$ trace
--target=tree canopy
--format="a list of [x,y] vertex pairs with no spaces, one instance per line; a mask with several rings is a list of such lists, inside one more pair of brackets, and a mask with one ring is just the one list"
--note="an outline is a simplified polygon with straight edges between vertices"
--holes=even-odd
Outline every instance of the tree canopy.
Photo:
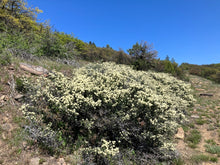
[[2,25],[0,26],[1,28],[1,30],[6,31],[8,27],[12,28],[16,28],[28,30],[32,29],[39,30],[40,26],[37,26],[36,20],[37,18],[37,14],[43,12],[38,7],[34,8],[28,7],[27,2],[23,0],[1,0],[0,3],[0,17]]
[[137,59],[144,59],[148,61],[150,61],[156,58],[157,56],[157,51],[155,50],[153,50],[153,46],[149,44],[145,41],[144,43],[143,41],[139,43],[138,42],[134,45],[133,46],[131,49],[128,49],[129,55]]

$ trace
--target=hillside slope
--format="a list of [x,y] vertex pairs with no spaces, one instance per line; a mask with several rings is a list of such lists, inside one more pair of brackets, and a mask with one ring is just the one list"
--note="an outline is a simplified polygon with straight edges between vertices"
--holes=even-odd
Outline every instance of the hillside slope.
[[[14,86],[17,79],[18,78],[24,75],[30,77],[37,77],[24,71],[16,63],[9,66],[5,66],[1,68],[0,77],[0,124],[0,164],[10,165],[19,164],[21,165],[26,164],[78,164],[82,164],[81,156],[76,152],[69,155],[58,155],[53,157],[40,148],[35,142],[28,139],[24,130],[25,120],[21,112],[19,109],[21,105],[21,100]],[[202,162],[206,162],[210,164],[216,164],[216,162],[220,162],[218,155],[220,155],[220,103],[220,85],[214,83],[208,80],[195,76],[190,76],[190,81],[193,87],[194,95],[197,100],[195,106],[192,108],[188,109],[189,118],[189,122],[183,126],[185,133],[185,140],[177,140],[177,152],[180,153],[182,159],[175,163],[177,164],[201,164]],[[67,66],[62,68],[62,72],[66,74],[70,74],[73,67]],[[199,97],[200,93],[209,93],[213,94],[213,97]],[[211,146],[214,151],[206,149]],[[59,68],[59,64],[57,64],[56,68]],[[198,132],[195,137],[196,130]],[[198,141],[194,139],[200,139]]]
[[220,63],[213,64],[207,65],[198,65],[192,64],[185,63],[181,64],[180,68],[184,69],[182,70],[187,70],[190,74],[200,76],[214,81],[218,83],[220,83]]
[[[188,110],[189,122],[185,125],[183,127],[185,131],[185,140],[178,140],[177,145],[177,149],[181,153],[182,157],[185,161],[186,164],[195,163],[201,164],[205,162],[208,164],[215,164],[219,164],[220,160],[219,158],[220,152],[220,122],[219,124],[220,118],[220,85],[212,82],[212,81],[202,78],[198,76],[190,75],[190,81],[193,87],[194,91],[194,96],[196,100],[194,107]],[[202,94],[213,94],[213,96],[199,96]],[[211,163],[210,160],[214,162]]]

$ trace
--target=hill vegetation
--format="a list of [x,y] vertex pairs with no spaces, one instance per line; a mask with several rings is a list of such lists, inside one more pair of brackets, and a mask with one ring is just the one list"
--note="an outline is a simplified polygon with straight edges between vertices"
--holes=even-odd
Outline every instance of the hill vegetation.
[[[73,148],[79,139],[84,139],[82,150],[94,161],[97,156],[101,159],[95,163],[103,164],[101,160],[108,163],[118,164],[122,158],[117,156],[133,153],[137,157],[154,152],[159,154],[161,160],[174,159],[175,155],[174,148],[171,140],[174,135],[179,124],[185,122],[185,109],[193,103],[193,97],[190,93],[190,85],[182,81],[163,73],[143,72],[134,70],[127,66],[110,63],[104,63],[102,64],[92,64],[75,70],[73,77],[69,78],[60,73],[53,72],[46,78],[39,79],[34,82],[24,80],[24,89],[29,97],[27,97],[28,102],[22,107],[23,112],[30,123],[26,128],[34,139],[43,145],[53,150],[62,147],[57,144],[61,143],[66,147]],[[158,157],[153,161],[158,161]]]
[[[19,124],[18,134],[13,137],[27,141],[30,145],[38,147],[42,153],[53,155],[79,155],[79,159],[71,160],[77,164],[156,164],[160,163],[181,164],[181,160],[174,146],[174,135],[178,127],[182,126],[187,128],[187,110],[193,105],[194,99],[191,93],[191,84],[181,80],[187,80],[185,71],[219,82],[219,64],[214,65],[199,66],[187,64],[178,65],[175,60],[168,57],[164,60],[157,59],[157,51],[145,41],[135,43],[128,51],[129,55],[122,50],[117,51],[112,49],[109,44],[104,47],[98,47],[92,42],[86,43],[70,34],[53,30],[49,24],[37,22],[37,14],[42,12],[39,8],[30,8],[24,0],[1,0],[0,5],[0,65],[3,69],[0,79],[3,85],[0,84],[0,104],[0,118],[12,107],[21,111],[15,111],[20,118],[13,117],[15,123]],[[50,70],[48,74],[40,77],[25,74],[21,76],[19,66],[19,61],[40,64]],[[199,131],[192,129],[186,139],[190,146],[196,147],[202,138]],[[23,95],[20,103],[15,104],[13,95],[15,91]],[[9,128],[7,126],[0,127],[0,134]],[[204,124],[203,120],[199,118],[196,124]],[[215,153],[208,145],[207,150],[211,153]],[[207,156],[205,160],[210,161],[212,157]],[[24,150],[19,148],[16,152],[20,153]],[[6,141],[5,134],[1,137]],[[4,94],[7,90],[11,94]],[[12,88],[6,87],[7,83]],[[84,65],[79,67],[80,62]],[[215,163],[217,158],[213,157]],[[18,144],[13,141],[13,145]],[[193,73],[194,67],[196,71]],[[0,146],[2,142],[0,138]]]
[[[156,59],[158,53],[153,48],[153,47],[146,42],[135,43],[132,48],[128,50],[129,54],[126,53],[122,50],[117,51],[112,49],[109,44],[104,47],[97,47],[94,42],[86,43],[76,37],[72,34],[67,34],[63,32],[54,31],[51,26],[46,23],[40,22],[42,23],[37,22],[37,14],[43,12],[37,8],[31,8],[22,0],[5,0],[0,2],[0,16],[1,20],[0,25],[0,49],[1,59],[7,58],[6,62],[8,61],[10,55],[15,55],[24,58],[41,57],[45,57],[53,59],[78,60],[85,60],[91,62],[103,61],[101,62],[110,61],[119,64],[125,64],[133,66],[136,70],[154,70],[160,72],[165,72],[170,73],[174,76],[183,79],[185,78],[183,72],[174,61]],[[3,65],[3,60],[0,61]]]
[[184,70],[186,70],[191,74],[203,77],[211,80],[217,82],[215,83],[220,83],[220,63],[216,64],[204,65],[196,65],[185,63],[184,63],[179,67],[182,68]]

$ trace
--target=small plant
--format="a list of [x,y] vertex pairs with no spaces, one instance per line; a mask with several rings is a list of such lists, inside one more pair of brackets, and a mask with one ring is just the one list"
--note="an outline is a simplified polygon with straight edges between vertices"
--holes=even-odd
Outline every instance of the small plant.
[[218,158],[216,157],[210,157],[210,161],[213,162],[218,162]]
[[16,84],[16,89],[21,92],[25,92],[24,85],[24,80],[21,78],[17,77],[15,78]]
[[204,120],[201,118],[198,119],[194,122],[199,125],[202,125],[206,123],[206,120]]
[[192,130],[188,136],[186,137],[186,141],[187,141],[189,146],[192,148],[196,148],[196,146],[201,140],[201,135],[199,131],[197,130]]
[[195,128],[195,127],[194,123],[190,123],[187,125],[191,128]]
[[212,139],[207,139],[209,140],[205,140],[206,143],[212,145],[216,145],[216,142]]
[[205,145],[206,149],[206,151],[212,154],[220,154],[220,146],[214,145]]
[[39,163],[40,164],[42,164],[47,161],[43,158],[40,158]]
[[197,155],[193,155],[191,158],[192,161],[196,163],[206,162],[210,161],[215,162],[217,162],[218,158],[217,160],[217,157],[212,157],[207,155],[201,154]]
[[182,127],[184,131],[184,132],[188,132],[190,128],[186,125],[182,125]]
[[21,147],[20,149],[19,147],[16,151],[17,154],[20,155],[22,151]]
[[0,65],[7,65],[11,64],[12,58],[12,53],[9,49],[5,49],[1,52],[3,53],[0,53]]
[[200,109],[195,110],[198,112],[204,112],[204,110]]
[[25,140],[25,135],[26,135],[23,129],[22,128],[18,128],[20,129],[15,130],[12,135],[14,136],[10,139],[9,145],[10,144],[12,146],[18,146],[22,143],[21,142]]
[[214,126],[210,124],[207,129],[207,131],[212,131],[216,129]]
[[179,158],[178,158],[174,160],[173,163],[175,165],[184,165],[185,163],[183,159]]

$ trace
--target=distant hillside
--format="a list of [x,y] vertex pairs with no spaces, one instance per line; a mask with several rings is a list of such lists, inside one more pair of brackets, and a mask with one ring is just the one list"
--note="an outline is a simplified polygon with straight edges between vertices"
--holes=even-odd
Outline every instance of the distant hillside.
[[220,63],[207,65],[198,65],[192,64],[185,63],[181,64],[180,68],[184,70],[188,70],[190,74],[197,75],[214,81],[218,83],[220,83]]

